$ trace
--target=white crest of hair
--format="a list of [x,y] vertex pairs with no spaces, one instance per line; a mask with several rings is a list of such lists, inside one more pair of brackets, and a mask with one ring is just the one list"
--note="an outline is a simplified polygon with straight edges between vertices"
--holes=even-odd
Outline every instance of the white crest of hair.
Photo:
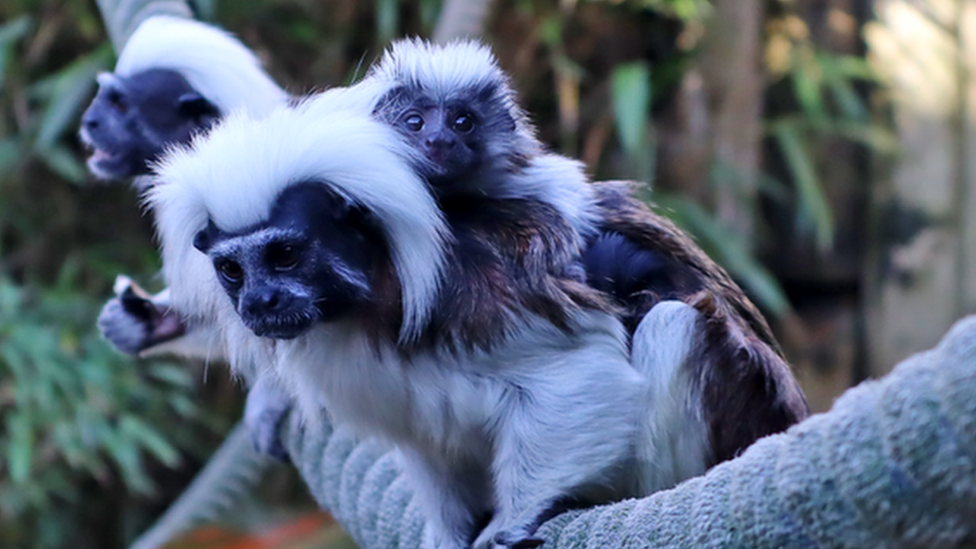
[[114,71],[125,78],[150,69],[169,69],[180,73],[196,91],[215,105],[224,115],[242,108],[256,116],[263,116],[288,99],[288,94],[270,78],[255,55],[234,36],[216,27],[189,19],[162,15],[152,17],[143,22],[132,35],[120,55]]
[[533,157],[526,167],[502,179],[501,198],[533,198],[550,205],[560,213],[583,238],[596,234],[599,221],[599,215],[593,190],[582,162],[557,154],[549,153]]
[[195,137],[190,147],[172,150],[156,167],[156,184],[147,198],[156,215],[157,230],[162,243],[164,274],[171,287],[175,309],[208,316],[215,315],[226,298],[207,257],[192,246],[194,236],[212,220],[222,231],[239,231],[266,220],[278,195],[289,186],[304,182],[321,182],[340,195],[370,210],[384,227],[400,284],[403,304],[403,321],[400,337],[404,342],[417,336],[426,321],[441,280],[447,227],[426,183],[411,170],[414,152],[391,128],[369,117],[368,111],[349,107],[355,103],[345,88],[316,95],[296,106],[281,106],[263,119],[253,119],[242,113],[233,113],[206,134]]
[[437,98],[446,98],[465,90],[478,89],[490,84],[498,85],[505,108],[511,113],[517,125],[516,132],[519,136],[529,138],[535,144],[534,131],[525,113],[518,104],[508,76],[499,66],[497,59],[489,47],[475,40],[458,39],[446,44],[437,44],[417,38],[394,41],[379,62],[372,66],[366,78],[388,82],[397,85],[417,87]]
[[468,40],[456,40],[444,45],[432,43],[419,38],[409,38],[393,42],[378,63],[371,68],[367,77],[421,87],[430,93],[443,96],[453,93],[459,89],[482,86],[494,82],[507,83],[508,79],[498,65],[495,57],[490,48],[476,41]]

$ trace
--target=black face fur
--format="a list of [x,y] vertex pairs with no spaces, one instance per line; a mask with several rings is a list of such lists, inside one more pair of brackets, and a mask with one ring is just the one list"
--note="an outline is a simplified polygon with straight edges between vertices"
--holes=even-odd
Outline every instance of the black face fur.
[[153,69],[124,78],[113,75],[100,78],[100,90],[82,117],[81,139],[93,152],[88,161],[89,169],[98,177],[104,179],[124,179],[149,172],[149,164],[159,156],[166,146],[187,143],[195,132],[207,130],[220,116],[218,109],[194,90],[180,74],[171,70]]
[[245,325],[259,336],[280,339],[290,339],[301,335],[318,322],[328,322],[347,314],[371,295],[370,279],[371,269],[377,251],[384,248],[378,232],[369,221],[369,215],[318,183],[302,183],[288,188],[278,197],[266,222],[235,233],[223,232],[212,223],[195,237],[194,246],[211,257],[218,277]]
[[480,86],[454,90],[445,96],[433,93],[416,84],[401,86],[391,91],[379,102],[374,116],[393,127],[414,147],[423,154],[427,162],[417,168],[419,173],[429,181],[439,194],[457,194],[479,189],[486,179],[479,176],[497,169],[505,169],[528,152],[519,150],[516,122],[506,100],[507,87],[499,83],[487,83]]

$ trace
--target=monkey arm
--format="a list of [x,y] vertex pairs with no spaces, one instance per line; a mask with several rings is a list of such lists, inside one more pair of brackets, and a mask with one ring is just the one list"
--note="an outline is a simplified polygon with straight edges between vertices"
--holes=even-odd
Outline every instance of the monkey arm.
[[[738,457],[676,487],[639,500],[560,515],[543,525],[537,535],[551,541],[546,547],[616,546],[683,547],[706,545],[754,547],[953,547],[976,539],[976,389],[976,316],[960,321],[935,349],[911,357],[880,381],[865,383],[843,394],[829,413],[814,416],[785,432],[762,439]],[[424,525],[408,484],[397,468],[395,456],[373,441],[358,442],[342,431],[303,432],[293,416],[283,432],[286,447],[319,503],[329,509],[364,549],[398,547],[409,549],[421,547]]]

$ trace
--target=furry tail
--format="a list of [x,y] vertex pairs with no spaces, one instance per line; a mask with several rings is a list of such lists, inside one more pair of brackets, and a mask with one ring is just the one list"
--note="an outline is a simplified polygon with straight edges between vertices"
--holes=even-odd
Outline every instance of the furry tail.
[[707,429],[702,413],[695,364],[702,359],[696,345],[704,319],[691,305],[678,301],[663,301],[654,306],[642,319],[633,335],[631,364],[646,380],[646,415],[638,453],[640,471],[638,492],[643,496],[672,487],[683,480],[703,473],[711,460]]
[[159,549],[175,537],[204,522],[211,521],[225,513],[255,487],[275,460],[258,454],[243,422],[239,422],[231,432],[195,479],[179,498],[150,529],[145,532],[131,545],[129,549]]

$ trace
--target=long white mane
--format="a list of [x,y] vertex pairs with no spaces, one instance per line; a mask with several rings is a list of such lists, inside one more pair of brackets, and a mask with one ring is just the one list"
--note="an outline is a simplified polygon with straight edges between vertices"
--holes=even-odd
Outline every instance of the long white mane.
[[263,116],[288,99],[288,94],[274,82],[264,70],[256,56],[234,36],[220,29],[194,20],[168,16],[154,16],[142,23],[131,36],[119,57],[115,70],[116,75],[126,77],[151,69],[169,69],[180,73],[194,89],[215,105],[225,115],[242,108],[256,116]]
[[239,231],[266,220],[276,197],[288,186],[309,181],[319,182],[374,213],[386,232],[401,288],[404,314],[400,340],[410,340],[422,330],[440,284],[447,228],[428,186],[411,169],[414,152],[387,126],[370,118],[359,97],[347,89],[336,89],[307,100],[296,107],[281,106],[261,120],[236,112],[221,122],[206,135],[198,136],[189,147],[171,151],[156,168],[156,182],[147,199],[155,213],[157,230],[161,242],[165,276],[172,289],[175,309],[190,315],[227,319],[229,302],[207,257],[192,246],[195,235],[211,220],[223,231]]

